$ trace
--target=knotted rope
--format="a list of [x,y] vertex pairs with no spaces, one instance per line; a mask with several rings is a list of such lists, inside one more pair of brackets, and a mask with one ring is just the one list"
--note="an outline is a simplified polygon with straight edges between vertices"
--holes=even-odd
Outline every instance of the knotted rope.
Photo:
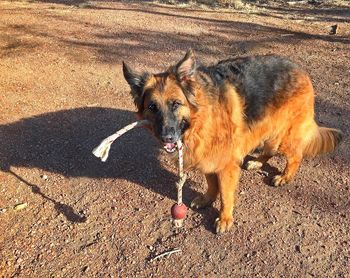
[[[183,186],[186,181],[187,177],[187,175],[183,170],[183,145],[180,139],[177,142],[178,155],[179,169],[178,171],[179,175],[179,179],[177,183],[176,182],[177,192],[177,205],[181,205],[182,203],[182,190]],[[174,225],[177,227],[182,227],[184,219],[174,219]]]
[[[107,160],[112,143],[118,138],[130,130],[134,128],[143,126],[150,123],[148,120],[140,120],[142,121],[137,121],[126,126],[103,140],[97,147],[93,149],[92,153],[97,157],[101,159],[102,162],[105,162]],[[183,169],[183,145],[180,139],[176,143],[178,151],[178,160],[179,168],[178,172],[179,176],[179,180],[176,184],[177,190],[177,204],[180,205],[182,204],[182,188],[187,179],[187,175]],[[174,225],[177,227],[181,227],[183,223],[183,219],[174,219]]]
[[97,147],[93,149],[92,153],[97,157],[101,159],[102,163],[106,161],[108,157],[111,145],[115,140],[130,130],[136,127],[140,127],[150,122],[147,120],[140,120],[142,121],[137,121],[132,123],[117,131],[113,134],[103,140]]

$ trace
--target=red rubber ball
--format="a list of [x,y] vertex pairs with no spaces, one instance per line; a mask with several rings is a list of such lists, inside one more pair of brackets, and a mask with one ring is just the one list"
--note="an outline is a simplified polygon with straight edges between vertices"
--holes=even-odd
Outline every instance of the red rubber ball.
[[182,203],[180,204],[174,204],[171,208],[171,214],[174,219],[183,219],[187,216],[186,215],[188,209],[186,205]]

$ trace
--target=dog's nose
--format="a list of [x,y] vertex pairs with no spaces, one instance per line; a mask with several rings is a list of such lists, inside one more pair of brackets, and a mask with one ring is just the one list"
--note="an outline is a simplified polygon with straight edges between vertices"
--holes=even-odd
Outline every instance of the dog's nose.
[[173,136],[168,134],[169,135],[163,135],[162,137],[162,141],[165,143],[172,143],[174,142],[174,138]]
[[165,127],[162,132],[161,137],[162,141],[165,143],[174,143],[175,137],[175,129],[172,127]]

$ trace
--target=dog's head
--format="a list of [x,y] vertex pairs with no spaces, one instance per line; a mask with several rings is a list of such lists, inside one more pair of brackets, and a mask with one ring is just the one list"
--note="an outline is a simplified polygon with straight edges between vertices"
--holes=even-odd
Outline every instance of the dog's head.
[[169,68],[166,72],[155,74],[145,73],[141,74],[137,73],[123,62],[123,69],[124,77],[130,86],[132,95],[135,103],[138,109],[138,115],[143,119],[147,119],[152,123],[151,128],[154,134],[162,143],[167,152],[174,152],[176,147],[176,143],[190,126],[191,112],[196,109],[195,96],[195,77],[196,65],[193,53],[190,49],[183,59],[176,65]]

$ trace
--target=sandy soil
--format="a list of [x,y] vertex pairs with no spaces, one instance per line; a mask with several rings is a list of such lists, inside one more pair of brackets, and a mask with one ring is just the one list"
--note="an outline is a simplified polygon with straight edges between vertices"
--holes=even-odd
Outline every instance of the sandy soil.
[[[322,6],[304,7],[262,6],[241,11],[215,10],[101,1],[53,1],[0,1],[0,8],[0,218],[0,272],[2,277],[301,277],[350,277],[350,131],[350,7],[327,8]],[[321,124],[342,129],[345,134],[344,142],[336,153],[312,160],[305,160],[294,182],[286,187],[274,188],[268,185],[271,176],[284,166],[283,158],[272,159],[269,167],[259,172],[242,171],[234,228],[228,233],[216,236],[213,227],[219,205],[196,211],[190,210],[183,230],[172,229],[169,212],[175,198],[176,167],[170,164],[165,154],[159,151],[158,145],[144,130],[132,131],[114,144],[109,161],[104,164],[92,156],[91,151],[104,137],[133,120],[135,110],[121,71],[122,60],[141,70],[160,71],[179,59],[191,46],[201,61],[208,63],[231,56],[274,53],[287,55],[300,64],[311,74],[317,93],[316,107],[318,120]],[[205,190],[204,181],[200,174],[192,171],[183,195],[187,204],[197,193]],[[182,252],[150,262],[156,255],[179,247]],[[337,35],[329,35],[328,27],[335,24],[339,26]],[[15,204],[27,203],[28,207],[21,210],[11,209]]]

